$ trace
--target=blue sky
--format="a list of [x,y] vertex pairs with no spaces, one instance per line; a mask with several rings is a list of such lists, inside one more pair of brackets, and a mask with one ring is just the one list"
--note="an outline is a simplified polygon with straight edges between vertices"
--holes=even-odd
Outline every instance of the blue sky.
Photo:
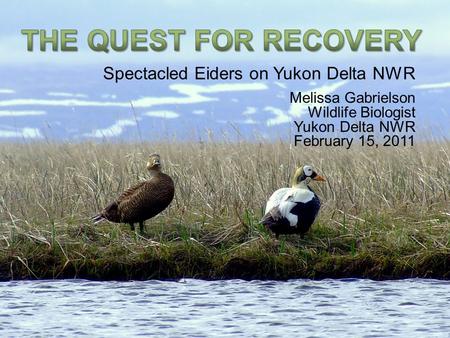
[[[192,31],[197,28],[224,29],[247,28],[255,33],[255,46],[264,28],[282,29],[287,28],[316,28],[322,30],[333,28],[343,29],[376,28],[392,28],[423,29],[423,34],[419,39],[417,51],[414,56],[450,56],[450,40],[447,35],[450,30],[450,1],[412,1],[408,0],[386,1],[375,0],[325,1],[192,1],[185,0],[147,1],[39,1],[3,2],[0,14],[0,64],[21,63],[101,63],[107,61],[136,63],[166,61],[224,60],[228,62],[257,60],[266,61],[275,59],[280,61],[305,60],[312,57],[324,61],[332,60],[353,59],[360,57],[360,53],[331,52],[303,53],[225,52],[207,51],[198,53],[186,47],[179,53],[168,52],[160,53],[113,53],[109,55],[98,54],[88,50],[83,46],[85,37],[90,30],[97,28],[107,29],[156,28],[185,28],[189,33],[184,41],[192,47]],[[19,33],[22,28],[38,28],[47,29],[78,28],[81,50],[77,53],[26,53],[26,38]],[[382,53],[382,58],[395,58],[397,53]],[[366,55],[371,58],[381,58],[379,53]]]

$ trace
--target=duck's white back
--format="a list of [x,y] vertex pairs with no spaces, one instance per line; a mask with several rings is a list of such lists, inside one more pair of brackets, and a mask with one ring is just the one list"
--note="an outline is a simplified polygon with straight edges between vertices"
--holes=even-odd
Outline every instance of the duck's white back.
[[283,198],[291,189],[292,188],[283,188],[276,190],[271,196],[266,204],[265,213],[266,214],[273,208],[279,206],[280,203]]

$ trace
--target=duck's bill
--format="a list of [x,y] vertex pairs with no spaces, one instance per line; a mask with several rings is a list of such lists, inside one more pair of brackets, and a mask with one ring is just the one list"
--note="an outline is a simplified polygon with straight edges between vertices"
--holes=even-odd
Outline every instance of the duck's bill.
[[313,180],[318,181],[326,181],[326,179],[320,175],[318,175],[314,177]]

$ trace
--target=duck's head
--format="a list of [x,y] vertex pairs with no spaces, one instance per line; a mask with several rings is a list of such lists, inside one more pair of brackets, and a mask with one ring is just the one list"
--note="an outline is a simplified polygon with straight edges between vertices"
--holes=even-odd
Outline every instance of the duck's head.
[[150,155],[147,164],[147,169],[150,170],[160,170],[161,168],[161,166],[160,155],[155,153],[155,154]]
[[325,181],[325,179],[321,176],[316,173],[310,165],[304,165],[304,166],[297,169],[294,175],[293,182],[293,187],[300,186],[298,185],[303,185],[307,186],[312,180],[317,181]]

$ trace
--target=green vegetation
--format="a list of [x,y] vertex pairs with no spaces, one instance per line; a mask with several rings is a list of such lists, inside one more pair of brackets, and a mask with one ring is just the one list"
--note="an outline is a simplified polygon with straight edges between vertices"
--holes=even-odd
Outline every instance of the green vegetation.
[[[45,143],[0,145],[0,279],[49,278],[132,279],[195,277],[200,278],[246,278],[283,279],[288,278],[365,277],[377,279],[415,277],[450,278],[450,142],[423,143],[411,148],[355,149],[348,151],[324,148],[292,148],[286,143],[206,143],[120,144],[59,144]],[[176,181],[176,196],[171,206],[163,214],[147,222],[146,236],[131,232],[128,225],[105,223],[95,226],[88,219],[126,188],[144,177],[147,155],[156,151],[161,154],[165,171]],[[296,165],[310,163],[329,180],[325,184],[315,183],[311,185],[322,199],[323,206],[318,219],[304,239],[294,236],[282,236],[278,242],[258,223],[266,200],[275,189],[288,185]]]

